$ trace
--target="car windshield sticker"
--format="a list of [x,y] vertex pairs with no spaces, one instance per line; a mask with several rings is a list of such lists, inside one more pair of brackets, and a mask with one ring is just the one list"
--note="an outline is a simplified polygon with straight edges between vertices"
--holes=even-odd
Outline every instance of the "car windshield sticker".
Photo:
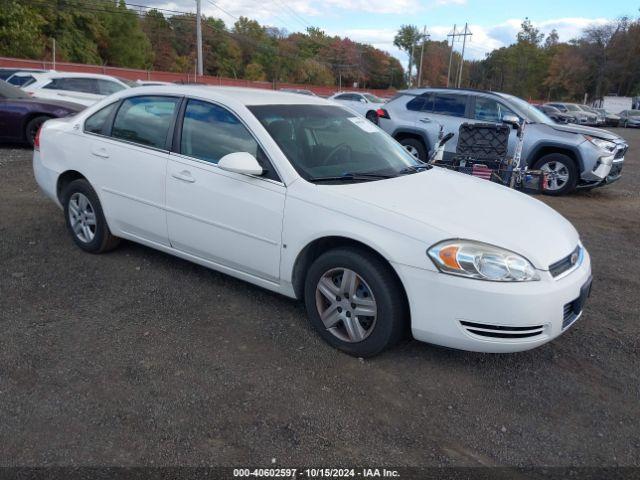
[[368,120],[364,118],[360,117],[350,117],[347,119],[359,127],[364,131],[368,133],[374,133],[379,131],[376,126]]

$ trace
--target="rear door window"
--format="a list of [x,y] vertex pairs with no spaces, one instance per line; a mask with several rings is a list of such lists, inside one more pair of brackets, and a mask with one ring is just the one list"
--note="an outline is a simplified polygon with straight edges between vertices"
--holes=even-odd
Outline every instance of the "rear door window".
[[70,91],[94,94],[98,94],[97,86],[95,80],[90,78],[57,78],[59,79],[54,79],[48,84],[43,87],[45,89],[49,89]]
[[166,149],[167,137],[179,99],[174,97],[152,96],[129,97],[123,101],[116,115],[112,131],[112,137],[143,145],[162,149]]
[[436,93],[434,96],[433,108],[432,112],[438,114],[459,117],[464,117],[467,103],[467,96],[463,95]]
[[97,112],[92,115],[85,121],[84,130],[87,132],[96,134],[105,135],[108,133],[108,121],[111,117],[111,115],[117,106],[117,102],[116,102],[101,109]]

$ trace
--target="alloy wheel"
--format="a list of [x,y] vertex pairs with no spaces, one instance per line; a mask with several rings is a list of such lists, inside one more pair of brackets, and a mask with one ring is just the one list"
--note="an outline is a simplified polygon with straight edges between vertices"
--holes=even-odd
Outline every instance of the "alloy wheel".
[[411,145],[404,145],[404,148],[414,157],[418,159],[420,159],[418,149],[415,147]]
[[318,313],[326,329],[343,342],[356,343],[365,340],[374,330],[377,317],[377,305],[372,291],[362,277],[352,270],[344,268],[333,268],[322,275],[316,287],[316,305]]
[[95,237],[97,224],[95,211],[87,196],[80,192],[76,192],[71,195],[69,202],[68,212],[70,224],[75,236],[81,241],[85,243],[91,242]]
[[555,161],[551,161],[542,165],[540,168],[546,175],[547,179],[547,184],[546,189],[550,191],[556,191],[561,189],[566,185],[569,180],[570,174],[567,166],[560,162]]

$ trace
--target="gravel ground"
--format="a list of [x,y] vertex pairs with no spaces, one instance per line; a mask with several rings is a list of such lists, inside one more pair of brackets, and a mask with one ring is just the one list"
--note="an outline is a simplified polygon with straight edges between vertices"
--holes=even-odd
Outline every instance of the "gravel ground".
[[593,259],[594,289],[583,316],[564,336],[531,352],[502,355],[464,353],[411,341],[376,358],[362,362],[329,348],[311,331],[301,304],[201,267],[128,242],[110,254],[95,256],[77,250],[65,231],[61,212],[38,191],[31,170],[31,152],[18,147],[0,148],[0,427],[0,465],[271,465],[349,466],[358,465],[431,466],[524,465],[640,465],[640,273],[640,131],[620,130],[632,145],[621,181],[608,187],[557,199],[543,199],[575,223]]

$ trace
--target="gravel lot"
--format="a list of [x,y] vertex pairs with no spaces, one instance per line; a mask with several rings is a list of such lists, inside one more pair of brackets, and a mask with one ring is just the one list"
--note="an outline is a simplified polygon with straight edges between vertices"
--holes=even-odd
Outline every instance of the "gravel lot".
[[311,331],[301,304],[143,246],[127,243],[108,255],[93,256],[76,249],[65,230],[61,212],[37,190],[31,167],[31,152],[19,147],[0,147],[0,446],[0,465],[246,465],[317,466],[634,465],[640,467],[640,130],[619,132],[632,143],[621,181],[608,187],[557,199],[543,199],[574,222],[593,258],[594,288],[583,317],[561,338],[536,350],[519,354],[498,355],[457,352],[411,341],[377,358],[361,361],[332,350]]

